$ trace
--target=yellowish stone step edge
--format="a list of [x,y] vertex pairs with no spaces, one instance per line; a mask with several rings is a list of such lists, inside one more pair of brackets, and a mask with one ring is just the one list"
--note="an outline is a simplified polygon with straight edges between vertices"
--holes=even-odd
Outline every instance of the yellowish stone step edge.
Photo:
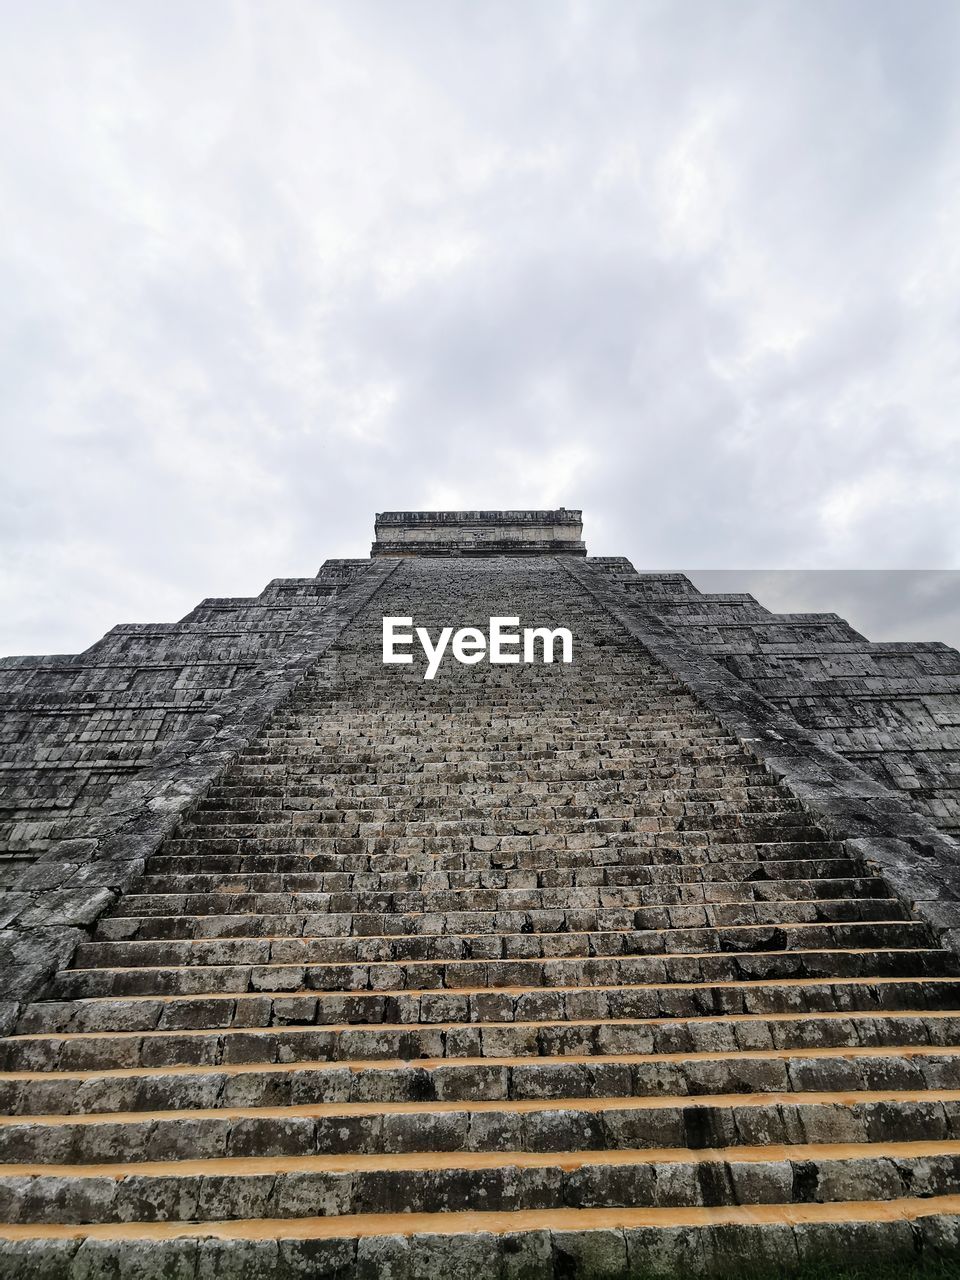
[[932,1089],[928,1090],[884,1090],[796,1092],[701,1095],[674,1095],[510,1100],[415,1102],[337,1102],[284,1106],[259,1106],[65,1114],[21,1114],[0,1117],[0,1127],[43,1126],[150,1123],[156,1121],[216,1119],[276,1119],[336,1117],[371,1117],[400,1114],[529,1113],[580,1111],[596,1114],[608,1111],[636,1111],[695,1108],[732,1109],[789,1106],[840,1106],[849,1108],[874,1103],[960,1102],[960,1090]]
[[0,1224],[0,1241],[93,1239],[107,1241],[194,1239],[253,1240],[362,1238],[375,1236],[436,1234],[445,1235],[486,1233],[501,1234],[525,1231],[573,1231],[715,1226],[731,1224],[750,1225],[915,1221],[925,1217],[960,1214],[960,1194],[925,1198],[915,1197],[883,1201],[732,1205],[715,1207],[570,1209],[345,1215],[332,1217],[185,1222],[135,1222],[85,1225],[63,1224]]
[[0,1163],[0,1177],[113,1178],[119,1182],[128,1177],[163,1177],[235,1175],[250,1176],[307,1172],[329,1173],[460,1170],[561,1167],[566,1172],[589,1166],[629,1166],[653,1164],[677,1164],[756,1163],[815,1160],[900,1159],[960,1156],[960,1140],[943,1139],[890,1142],[776,1144],[717,1148],[623,1148],[592,1151],[524,1152],[420,1152],[252,1157],[211,1157],[165,1161],[66,1164],[22,1163]]
[[406,1059],[398,1058],[342,1060],[333,1059],[278,1063],[268,1062],[205,1064],[70,1071],[48,1070],[39,1072],[21,1071],[0,1072],[0,1080],[79,1080],[192,1073],[238,1075],[252,1072],[285,1073],[307,1070],[338,1070],[361,1071],[431,1070],[470,1067],[541,1067],[555,1065],[639,1065],[651,1063],[710,1061],[787,1061],[821,1059],[853,1060],[870,1057],[960,1057],[960,1046],[921,1045],[917,1046],[884,1045],[879,1046],[812,1048],[777,1050],[706,1051],[668,1054],[613,1054],[528,1056],[429,1058]]

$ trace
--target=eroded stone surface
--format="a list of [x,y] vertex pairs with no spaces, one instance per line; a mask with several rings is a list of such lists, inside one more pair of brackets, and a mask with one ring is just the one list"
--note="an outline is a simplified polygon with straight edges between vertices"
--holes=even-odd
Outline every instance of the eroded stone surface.
[[[215,703],[218,724],[142,765],[129,810],[106,797],[107,818],[76,807],[27,872],[7,914],[8,944],[21,981],[5,1008],[0,1070],[0,1218],[37,1228],[138,1223],[144,1238],[7,1241],[0,1252],[0,1275],[556,1276],[741,1274],[745,1259],[783,1273],[818,1256],[910,1257],[955,1251],[960,1167],[960,1018],[954,844],[883,784],[813,737],[695,642],[687,588],[674,580],[530,548],[524,555],[378,557],[305,612],[281,665],[261,665]],[[380,662],[381,617],[414,615],[433,630],[506,615],[575,632],[573,665],[443,666],[434,678]],[[889,1204],[928,1206],[914,1222],[891,1220]],[[734,1221],[741,1205],[766,1207],[762,1222]],[[589,1214],[656,1213],[645,1222],[595,1219]],[[835,1219],[792,1225],[802,1206]],[[382,1218],[383,1232],[359,1229],[356,1214]],[[272,1224],[261,1239],[238,1238],[254,1223]],[[187,1239],[149,1238],[173,1223]],[[162,760],[170,790],[149,783]],[[679,1224],[678,1213],[728,1214]],[[212,1220],[228,1238],[202,1238]]]

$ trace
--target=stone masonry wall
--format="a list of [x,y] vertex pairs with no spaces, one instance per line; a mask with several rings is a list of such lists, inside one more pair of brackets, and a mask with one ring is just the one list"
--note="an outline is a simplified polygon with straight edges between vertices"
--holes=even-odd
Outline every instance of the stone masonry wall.
[[328,560],[315,579],[274,580],[257,598],[206,599],[178,623],[121,625],[81,655],[0,659],[0,887],[0,965],[5,993],[26,991],[57,955],[70,953],[81,929],[96,920],[170,829],[306,671],[394,567],[388,562]]
[[675,631],[680,643],[717,661],[818,738],[903,798],[932,824],[950,835],[960,831],[960,653],[943,643],[871,643],[835,614],[772,614],[748,594],[701,594],[684,575],[638,573],[627,560],[607,558],[590,560],[616,583],[638,610],[654,614]]

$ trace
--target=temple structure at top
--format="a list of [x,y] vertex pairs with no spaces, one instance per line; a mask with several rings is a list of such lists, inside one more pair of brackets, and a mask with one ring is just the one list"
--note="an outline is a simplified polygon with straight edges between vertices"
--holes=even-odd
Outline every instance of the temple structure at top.
[[391,511],[376,514],[375,539],[371,551],[372,557],[422,555],[470,556],[556,554],[586,556],[586,548],[582,538],[582,511],[561,508],[556,510],[456,511]]

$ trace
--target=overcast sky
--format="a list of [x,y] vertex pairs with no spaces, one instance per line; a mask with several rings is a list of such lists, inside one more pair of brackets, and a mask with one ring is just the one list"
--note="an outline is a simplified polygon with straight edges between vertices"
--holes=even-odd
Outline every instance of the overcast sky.
[[[4,0],[0,74],[0,403],[5,435],[0,480],[0,653],[81,650],[116,621],[174,620],[205,595],[255,594],[272,577],[314,574],[325,557],[368,554],[374,511],[388,508],[582,506],[591,553],[628,555],[640,569],[952,569],[960,565],[960,5],[946,0],[437,0],[68,2]],[[929,588],[922,638],[957,637],[958,594],[945,574]],[[901,631],[902,590],[871,587],[878,636]]]

